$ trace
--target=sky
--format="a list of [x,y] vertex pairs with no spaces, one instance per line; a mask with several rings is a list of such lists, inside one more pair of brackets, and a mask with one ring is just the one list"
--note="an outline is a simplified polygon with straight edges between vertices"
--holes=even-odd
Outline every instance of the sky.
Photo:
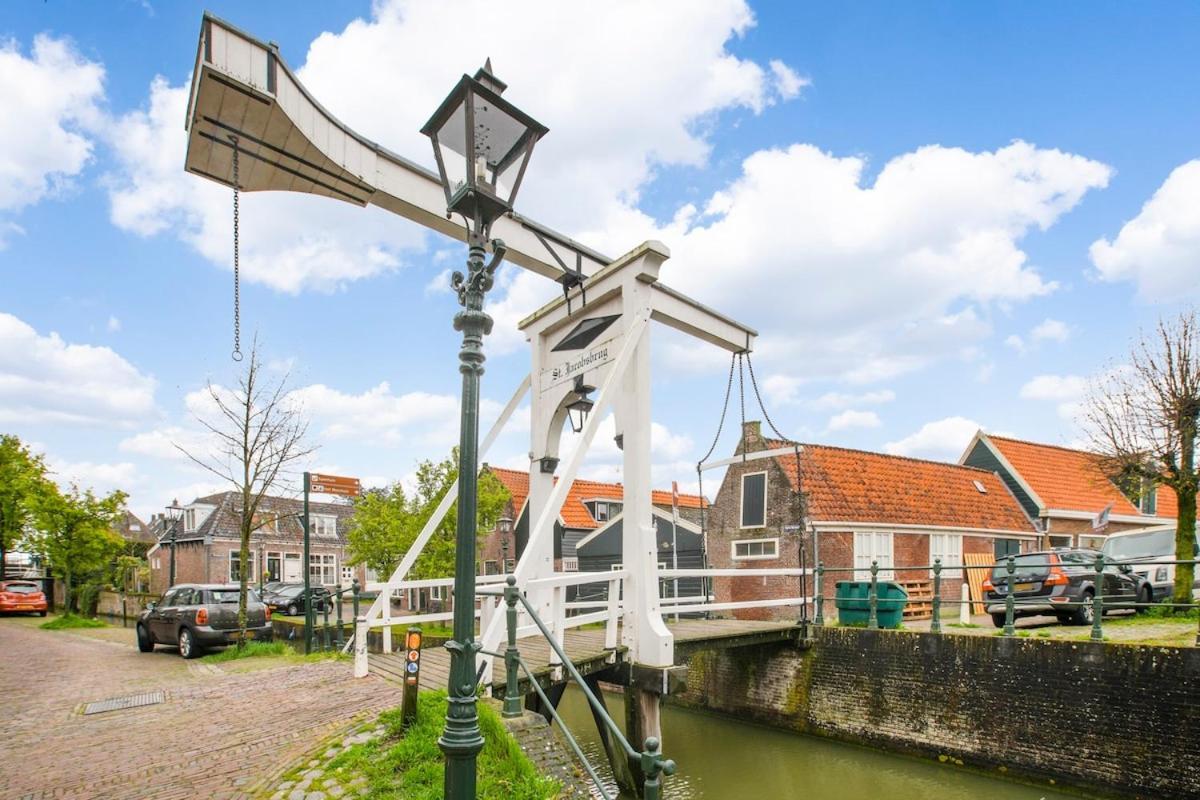
[[[432,165],[431,148],[418,130],[458,77],[490,58],[510,100],[550,128],[530,164],[516,210],[614,257],[654,238],[672,249],[661,280],[761,332],[752,357],[768,412],[783,434],[802,441],[956,461],[978,428],[1068,446],[1083,441],[1079,415],[1088,380],[1122,363],[1140,330],[1200,300],[1200,7],[1193,3],[828,3],[725,0],[603,3],[433,1],[214,3],[206,8],[259,38],[278,42],[283,57],[320,103],[356,131],[415,161]],[[42,452],[60,483],[127,491],[141,517],[221,487],[174,445],[204,453],[205,386],[230,387],[239,373],[232,359],[232,198],[229,190],[183,171],[185,105],[204,7],[190,2],[12,1],[0,13],[0,424]],[[370,485],[410,480],[417,460],[443,458],[457,439],[459,378],[449,274],[466,256],[462,246],[388,213],[307,195],[260,193],[241,198],[242,332],[309,421],[313,470],[357,476]],[[696,465],[717,432],[730,356],[665,329],[654,330],[652,471],[656,485],[696,489]],[[488,299],[497,327],[487,341],[482,416],[492,420],[529,368],[529,351],[515,323],[556,295],[557,285],[509,264]],[[528,465],[527,402],[486,460],[515,469]],[[620,480],[619,454],[603,431],[584,468],[587,477]],[[738,426],[729,424],[713,458],[732,452]],[[720,475],[705,474],[710,497]]]

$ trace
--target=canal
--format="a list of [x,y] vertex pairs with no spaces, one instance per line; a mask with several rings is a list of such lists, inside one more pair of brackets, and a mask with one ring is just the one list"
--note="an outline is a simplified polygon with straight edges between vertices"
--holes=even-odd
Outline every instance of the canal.
[[[988,777],[958,768],[704,714],[667,705],[662,711],[664,752],[678,764],[679,772],[664,783],[666,800],[732,800],[749,796],[804,800],[854,800],[879,797],[894,800],[1058,800],[1080,796]],[[608,780],[612,777],[583,693],[572,685],[558,709],[591,762]],[[606,694],[609,711],[619,723],[624,720],[623,697],[618,694]]]

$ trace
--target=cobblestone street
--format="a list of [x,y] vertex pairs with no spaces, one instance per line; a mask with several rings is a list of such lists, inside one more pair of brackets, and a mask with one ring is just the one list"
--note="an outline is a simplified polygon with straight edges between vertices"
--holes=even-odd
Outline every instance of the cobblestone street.
[[[168,649],[141,655],[133,644],[133,631],[106,630],[104,638],[69,632],[40,630],[29,620],[1,619],[0,628],[0,798],[151,798],[242,798],[353,721],[400,703],[400,688],[373,676],[354,681],[348,662],[317,662],[240,672],[183,659]],[[85,703],[154,690],[166,692],[162,704],[85,716],[81,712]]]

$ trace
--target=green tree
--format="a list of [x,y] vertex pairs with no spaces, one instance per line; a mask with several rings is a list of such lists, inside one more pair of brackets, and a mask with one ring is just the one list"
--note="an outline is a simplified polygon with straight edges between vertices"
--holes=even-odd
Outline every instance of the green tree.
[[20,541],[32,519],[37,498],[49,485],[45,479],[45,467],[40,456],[32,454],[17,436],[3,434],[0,438],[0,580],[5,577],[6,554]]
[[[351,564],[364,564],[382,576],[390,575],[431,517],[442,498],[452,487],[458,475],[458,455],[456,447],[449,457],[440,461],[425,460],[418,464],[412,494],[407,493],[399,483],[387,488],[371,490],[355,501],[355,512],[348,531],[348,549]],[[456,508],[452,507],[434,532],[408,576],[414,579],[444,578],[454,575]],[[479,476],[477,528],[480,539],[495,526],[510,497],[502,483],[488,471]]]
[[[1197,496],[1200,482],[1196,451],[1200,434],[1200,319],[1194,309],[1169,320],[1160,319],[1153,334],[1143,334],[1131,350],[1129,365],[1116,368],[1091,386],[1085,413],[1094,449],[1100,454],[1101,467],[1136,497],[1160,484],[1173,489],[1178,501],[1175,559],[1190,562],[1195,557]],[[1181,562],[1175,569],[1173,603],[1191,603],[1194,577],[1194,564]]]
[[113,528],[123,512],[126,494],[117,490],[100,499],[90,489],[82,491],[75,485],[65,495],[47,481],[38,496],[35,509],[33,529],[29,537],[32,548],[48,561],[52,570],[64,583],[64,606],[70,612],[75,604],[74,582],[109,570],[112,560],[123,548],[123,540]]

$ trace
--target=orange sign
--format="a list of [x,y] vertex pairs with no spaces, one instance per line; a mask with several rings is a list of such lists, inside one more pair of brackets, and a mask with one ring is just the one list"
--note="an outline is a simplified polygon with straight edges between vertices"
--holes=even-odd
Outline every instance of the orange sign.
[[362,487],[358,478],[318,474],[314,473],[310,475],[310,491],[315,492],[351,496],[359,496],[362,492]]

